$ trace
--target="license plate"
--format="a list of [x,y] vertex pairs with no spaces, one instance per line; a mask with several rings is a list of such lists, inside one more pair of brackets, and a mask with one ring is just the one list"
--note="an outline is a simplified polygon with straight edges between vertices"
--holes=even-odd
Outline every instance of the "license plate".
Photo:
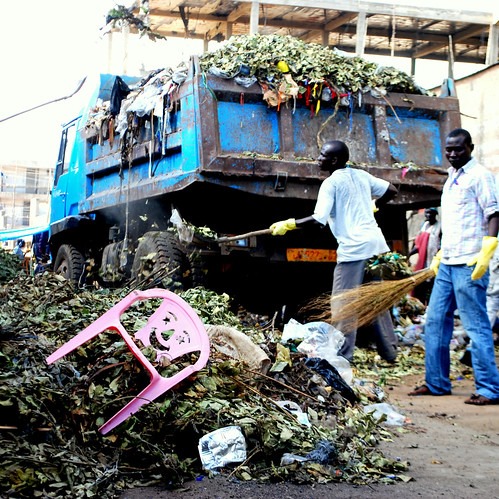
[[297,248],[288,248],[286,252],[287,261],[317,262],[336,262],[336,250],[326,249],[319,249]]

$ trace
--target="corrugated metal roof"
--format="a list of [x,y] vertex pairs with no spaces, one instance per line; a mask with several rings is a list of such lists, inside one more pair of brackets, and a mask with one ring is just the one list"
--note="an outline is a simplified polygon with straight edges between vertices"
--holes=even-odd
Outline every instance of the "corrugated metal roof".
[[[400,5],[370,1],[330,0],[240,0],[148,0],[149,14],[143,17],[137,8],[133,13],[146,21],[152,32],[162,35],[221,41],[233,35],[250,33],[251,28],[263,34],[277,33],[295,36],[309,42],[326,44],[348,52],[357,52],[359,36],[364,39],[363,53],[368,54],[443,60],[449,59],[449,39],[453,44],[453,55],[455,62],[485,63],[490,30],[495,21],[492,9],[486,10],[488,2],[477,2],[470,11]],[[357,27],[365,14],[366,27],[365,38]],[[498,41],[496,36],[491,37],[496,54]],[[258,17],[257,29],[253,22]]]

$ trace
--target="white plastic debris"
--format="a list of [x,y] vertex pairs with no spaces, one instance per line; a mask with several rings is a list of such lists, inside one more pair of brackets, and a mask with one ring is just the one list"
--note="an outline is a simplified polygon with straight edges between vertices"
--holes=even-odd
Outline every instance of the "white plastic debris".
[[386,420],[385,422],[387,425],[400,426],[405,422],[405,416],[397,412],[390,404],[386,403],[378,403],[364,406],[364,413],[373,413],[373,417],[378,420],[384,415],[386,415]]
[[280,466],[284,466],[296,463],[302,463],[307,461],[309,460],[305,457],[290,453],[284,453],[282,457],[281,456]]
[[221,468],[232,462],[242,462],[246,460],[246,442],[239,426],[227,426],[214,431],[201,437],[198,444],[198,448],[203,468],[209,471],[215,471],[219,468]]
[[276,404],[285,409],[289,412],[296,416],[297,419],[300,424],[310,427],[311,425],[307,414],[303,412],[299,405],[295,402],[286,400],[287,401],[277,401]]

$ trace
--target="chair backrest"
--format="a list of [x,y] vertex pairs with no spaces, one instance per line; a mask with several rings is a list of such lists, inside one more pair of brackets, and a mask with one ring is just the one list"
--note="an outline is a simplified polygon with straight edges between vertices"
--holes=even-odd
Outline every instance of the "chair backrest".
[[[115,330],[120,334],[131,351],[149,373],[150,384],[99,429],[102,433],[106,433],[126,419],[143,405],[148,403],[193,373],[203,368],[208,361],[210,350],[209,338],[203,323],[190,305],[177,295],[167,290],[158,288],[142,291],[133,291],[77,335],[63,345],[46,359],[49,364],[59,359],[106,330]],[[159,298],[163,301],[147,321],[146,325],[139,329],[132,337],[121,323],[122,314],[137,301]],[[170,377],[163,377],[143,353],[136,343],[137,339],[146,347],[153,347],[156,351],[156,362],[165,358],[171,361],[189,353],[199,351],[198,359],[192,364],[188,365]]]
[[174,295],[175,299],[164,300],[154,313],[150,317],[146,325],[133,336],[145,346],[151,346],[155,348],[157,353],[156,361],[160,361],[163,357],[172,360],[188,353],[196,351],[201,351],[199,362],[204,360],[205,365],[204,355],[209,353],[209,340],[205,329],[198,317],[186,302],[178,300],[178,296]]

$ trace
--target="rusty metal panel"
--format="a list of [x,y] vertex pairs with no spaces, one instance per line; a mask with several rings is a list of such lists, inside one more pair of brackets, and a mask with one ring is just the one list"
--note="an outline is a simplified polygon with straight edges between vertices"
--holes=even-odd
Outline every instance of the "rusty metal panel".
[[[395,94],[378,99],[367,94],[349,106],[334,107],[325,105],[317,114],[298,99],[296,103],[288,102],[278,111],[264,103],[259,85],[244,88],[231,81],[210,76],[205,80],[198,74],[194,74],[181,86],[176,114],[177,128],[167,138],[165,155],[161,156],[148,129],[140,135],[131,155],[132,167],[123,168],[118,147],[98,144],[95,138],[88,138],[91,155],[86,165],[87,197],[82,213],[123,202],[124,185],[128,190],[129,200],[137,200],[178,191],[193,183],[206,182],[268,197],[282,198],[295,196],[299,199],[314,199],[325,174],[319,171],[316,160],[321,144],[328,139],[341,139],[349,145],[352,163],[390,181],[402,191],[395,203],[413,205],[426,196],[438,195],[446,175],[435,172],[441,167],[444,134],[459,121],[459,107],[457,99]],[[414,170],[394,168],[393,163],[411,161],[422,168]]]

